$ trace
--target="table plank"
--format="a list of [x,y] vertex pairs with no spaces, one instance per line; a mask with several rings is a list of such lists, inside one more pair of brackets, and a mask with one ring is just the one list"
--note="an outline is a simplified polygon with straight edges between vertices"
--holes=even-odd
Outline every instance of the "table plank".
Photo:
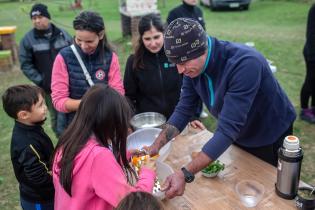
[[[231,145],[218,159],[225,164],[225,169],[215,178],[207,178],[202,176],[200,172],[196,174],[195,181],[186,185],[186,187],[184,195],[168,200],[164,200],[165,208],[171,210],[207,210],[211,209],[218,210],[233,210],[246,209],[239,200],[234,190],[236,183],[244,179],[253,179],[263,184],[265,188],[265,192],[263,198],[254,209],[263,210],[271,209],[278,210],[284,210],[296,209],[294,200],[286,200],[277,196],[275,192],[276,173],[276,168],[269,164],[242,150],[235,145]],[[173,140],[172,150],[165,162],[171,166],[174,170],[178,170],[184,165],[188,163],[191,159],[191,152],[200,150],[203,144],[209,140],[213,134],[206,130],[196,133],[190,132],[186,135],[180,135]]]

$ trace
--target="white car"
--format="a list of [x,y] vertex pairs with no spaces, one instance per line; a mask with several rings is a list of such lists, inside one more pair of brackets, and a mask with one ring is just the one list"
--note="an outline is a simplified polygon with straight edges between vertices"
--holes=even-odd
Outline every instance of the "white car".
[[206,6],[210,7],[212,9],[210,10],[215,10],[219,8],[223,8],[228,9],[228,8],[233,9],[241,9],[248,10],[251,0],[200,0],[200,4]]

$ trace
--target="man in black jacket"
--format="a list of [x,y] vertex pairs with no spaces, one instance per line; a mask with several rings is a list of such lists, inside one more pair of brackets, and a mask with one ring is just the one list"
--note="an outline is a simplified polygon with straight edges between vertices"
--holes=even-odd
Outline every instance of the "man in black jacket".
[[168,15],[167,22],[169,24],[174,20],[178,18],[184,17],[185,18],[190,18],[195,20],[199,22],[204,29],[206,29],[204,20],[202,10],[197,6],[198,0],[183,0],[182,4],[179,6],[171,10]]
[[50,95],[51,91],[51,74],[54,60],[60,50],[65,47],[71,44],[72,40],[71,36],[65,31],[56,27],[54,24],[50,23],[50,15],[46,5],[42,4],[35,4],[30,11],[30,15],[34,28],[29,31],[21,40],[19,57],[22,70],[26,77],[38,86],[44,89],[45,93],[46,93],[45,98],[51,117],[51,125],[53,130],[58,137],[61,134],[63,114],[59,113],[54,109]]

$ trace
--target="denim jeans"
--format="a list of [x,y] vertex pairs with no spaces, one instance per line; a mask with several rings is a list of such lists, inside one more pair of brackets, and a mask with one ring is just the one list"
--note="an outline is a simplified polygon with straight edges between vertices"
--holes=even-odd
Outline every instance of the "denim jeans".
[[52,201],[48,203],[34,203],[27,201],[22,198],[20,198],[20,200],[21,206],[23,210],[54,210],[54,201]]

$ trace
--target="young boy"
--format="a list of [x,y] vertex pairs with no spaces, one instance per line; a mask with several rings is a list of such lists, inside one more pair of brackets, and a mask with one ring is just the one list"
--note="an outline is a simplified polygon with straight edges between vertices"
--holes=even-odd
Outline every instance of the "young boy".
[[6,90],[2,97],[3,103],[3,107],[6,113],[15,120],[15,123],[12,134],[11,149],[11,158],[15,175],[19,183],[20,197],[21,205],[23,210],[54,210],[54,190],[50,168],[50,159],[53,152],[53,145],[50,138],[44,131],[41,125],[43,124],[46,118],[47,108],[44,99],[44,93],[39,87],[31,85],[18,85],[10,87]]

